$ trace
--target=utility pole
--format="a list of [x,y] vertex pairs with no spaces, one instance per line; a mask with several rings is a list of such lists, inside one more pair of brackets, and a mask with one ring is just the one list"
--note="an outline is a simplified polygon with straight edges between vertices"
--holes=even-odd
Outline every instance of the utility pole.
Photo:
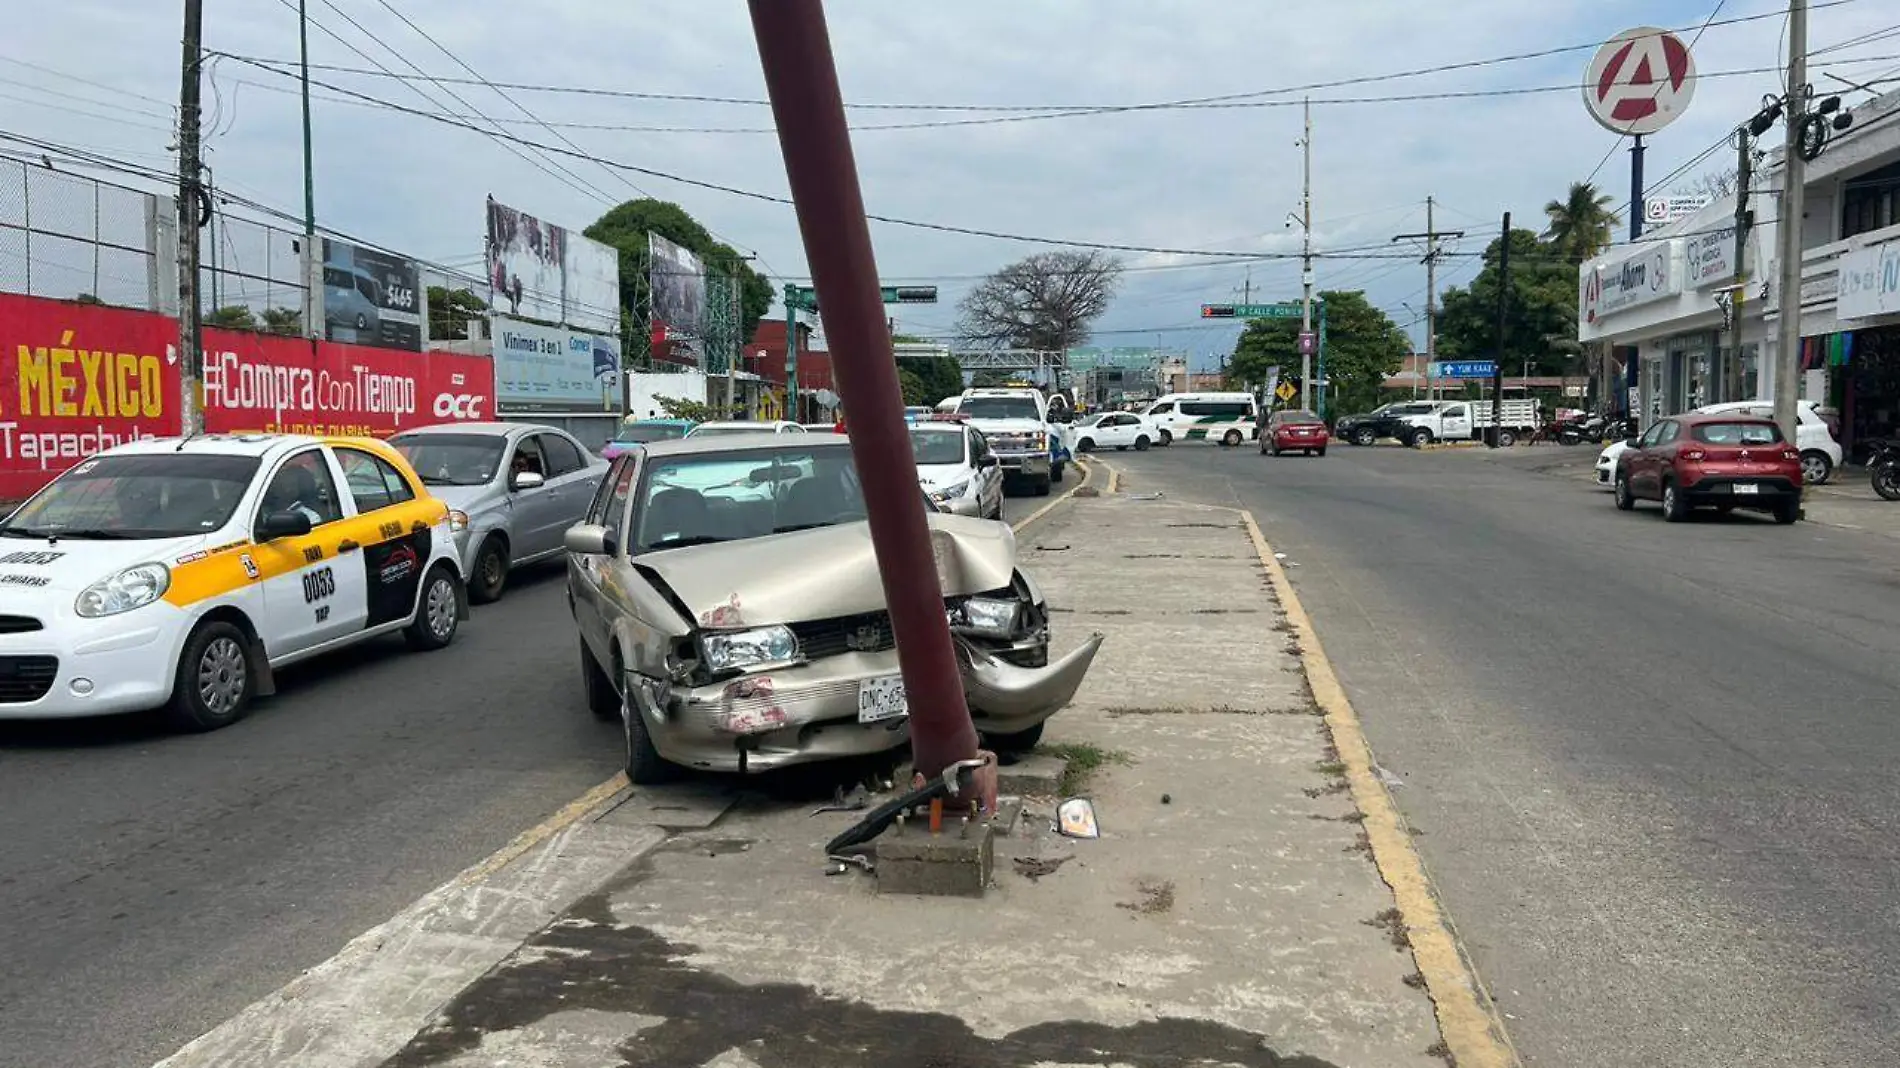
[[722,418],[729,419],[735,418],[735,372],[745,344],[742,328],[741,276],[736,268],[728,287],[730,299],[730,311],[732,326],[731,344],[727,352]]
[[179,181],[176,208],[179,225],[179,297],[181,392],[181,433],[187,437],[203,432],[202,339],[201,309],[198,297],[203,188],[201,181],[200,88],[202,29],[202,0],[185,0],[181,73],[179,148]]
[[787,383],[787,403],[784,417],[794,422],[800,421],[798,414],[797,347],[797,320],[796,287],[787,283],[783,295],[785,303],[785,321],[787,338],[785,367]]
[[1807,0],[1791,0],[1788,24],[1788,90],[1783,119],[1785,136],[1782,189],[1777,219],[1779,273],[1778,292],[1779,314],[1773,392],[1774,417],[1786,442],[1796,441],[1796,404],[1801,335],[1802,228],[1805,204],[1805,163],[1801,154],[1801,136],[1808,105],[1807,66]]
[[[1397,241],[1421,239],[1426,240],[1427,250],[1422,262],[1427,266],[1426,327],[1426,356],[1428,370],[1435,357],[1436,287],[1435,269],[1439,254],[1438,241],[1442,238],[1456,238],[1464,236],[1464,231],[1439,232],[1435,228],[1435,197],[1428,195],[1426,203],[1427,209],[1427,232],[1396,235],[1392,240]],[[1428,398],[1436,396],[1436,382],[1428,382]]]
[[1747,123],[1736,130],[1738,146],[1736,190],[1733,288],[1728,310],[1731,320],[1730,358],[1724,362],[1724,400],[1751,399],[1740,397],[1742,378],[1744,327],[1743,319],[1746,290],[1745,250],[1753,219],[1750,203],[1753,160],[1753,139]]
[[[322,324],[318,321],[320,309],[321,251],[317,244],[315,222],[312,124],[310,102],[309,58],[306,11],[306,0],[298,0],[304,203],[304,235],[301,264],[304,278],[302,317],[303,333],[308,338],[316,339],[322,337]],[[422,294],[424,301],[424,322],[427,323],[426,292]]]
[[1510,280],[1509,257],[1511,229],[1511,213],[1507,211],[1503,213],[1499,258],[1499,283],[1497,305],[1497,322],[1496,357],[1493,374],[1493,410],[1491,431],[1487,443],[1493,447],[1500,446],[1502,435],[1502,404],[1503,370],[1507,330],[1507,315]]
[[[1303,102],[1303,187],[1302,210],[1303,246],[1303,271],[1302,336],[1310,335],[1313,329],[1312,314],[1314,278],[1312,248],[1311,153],[1312,127],[1310,113],[1310,99]],[[1312,411],[1312,354],[1302,343],[1301,362],[1301,405],[1304,410]]]

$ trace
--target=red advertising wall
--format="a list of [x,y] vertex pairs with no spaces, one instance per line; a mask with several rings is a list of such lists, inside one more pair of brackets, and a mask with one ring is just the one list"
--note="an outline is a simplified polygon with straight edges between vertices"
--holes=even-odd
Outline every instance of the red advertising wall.
[[[21,500],[84,457],[134,438],[178,434],[181,390],[175,319],[152,313],[0,294],[0,501]],[[384,436],[412,427],[450,421],[492,419],[494,381],[492,360],[452,353],[420,353],[207,328],[204,381],[207,430],[215,432],[251,431]]]

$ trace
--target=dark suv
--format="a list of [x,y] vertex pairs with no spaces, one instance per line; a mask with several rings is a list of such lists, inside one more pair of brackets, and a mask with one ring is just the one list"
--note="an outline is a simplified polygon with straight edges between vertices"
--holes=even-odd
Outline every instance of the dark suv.
[[1333,436],[1361,446],[1368,446],[1383,438],[1405,439],[1400,436],[1409,431],[1411,427],[1404,421],[1406,416],[1430,413],[1432,409],[1430,402],[1398,402],[1381,406],[1369,413],[1340,417],[1333,430]]
[[1778,523],[1789,524],[1798,520],[1804,476],[1799,451],[1788,445],[1773,420],[1734,412],[1688,414],[1661,419],[1619,456],[1613,481],[1618,509],[1632,510],[1637,499],[1660,500],[1666,521],[1686,520],[1696,507],[1712,507],[1725,514],[1738,508],[1770,512]]

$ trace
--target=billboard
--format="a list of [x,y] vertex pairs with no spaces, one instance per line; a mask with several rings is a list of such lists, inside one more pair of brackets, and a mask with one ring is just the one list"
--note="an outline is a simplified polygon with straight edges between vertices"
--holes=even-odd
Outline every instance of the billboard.
[[619,250],[501,204],[490,197],[487,202],[486,274],[490,285],[490,306],[511,316],[561,323],[577,328],[618,335],[620,328]]
[[[0,501],[21,500],[88,455],[139,438],[179,433],[181,383],[176,346],[179,329],[175,319],[151,313],[14,295],[0,295]],[[411,353],[384,348],[206,328],[204,390],[207,429],[214,432],[264,431],[383,436],[423,424],[493,418],[494,363],[484,357],[435,352]]]
[[620,343],[616,337],[522,322],[496,315],[493,320],[495,392],[500,405],[511,411],[611,412],[619,410]]
[[487,202],[486,272],[491,288],[490,306],[507,314],[558,322],[562,317],[562,268],[566,234],[563,229],[496,202],[491,196]]
[[617,335],[620,331],[620,306],[619,251],[614,247],[594,241],[578,234],[570,233],[564,238],[563,283],[564,323],[575,328]]
[[206,430],[221,433],[261,432],[383,437],[422,425],[493,418],[493,362],[483,357],[441,352],[412,354],[365,346],[304,340],[242,331],[205,329],[203,383]]
[[98,451],[140,438],[178,434],[180,426],[176,320],[158,314],[5,294],[0,297],[0,500],[21,500],[77,462]]
[[686,342],[686,347],[698,353],[698,342],[706,336],[706,279],[703,265],[697,255],[658,234],[649,232],[650,261],[651,327],[656,336],[663,336],[669,340]]
[[419,267],[413,260],[324,238],[324,336],[327,340],[418,352],[423,348],[423,309]]

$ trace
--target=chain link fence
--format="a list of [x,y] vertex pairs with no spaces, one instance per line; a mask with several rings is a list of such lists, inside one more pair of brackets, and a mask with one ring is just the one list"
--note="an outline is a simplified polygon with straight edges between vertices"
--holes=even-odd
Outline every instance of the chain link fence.
[[172,206],[154,195],[16,159],[0,158],[0,291],[163,312],[175,309],[177,292],[166,281],[175,275],[168,264]]
[[305,284],[302,276],[301,251],[302,234],[214,210],[212,219],[201,235],[199,303],[208,324],[262,330],[285,334],[301,334]]

